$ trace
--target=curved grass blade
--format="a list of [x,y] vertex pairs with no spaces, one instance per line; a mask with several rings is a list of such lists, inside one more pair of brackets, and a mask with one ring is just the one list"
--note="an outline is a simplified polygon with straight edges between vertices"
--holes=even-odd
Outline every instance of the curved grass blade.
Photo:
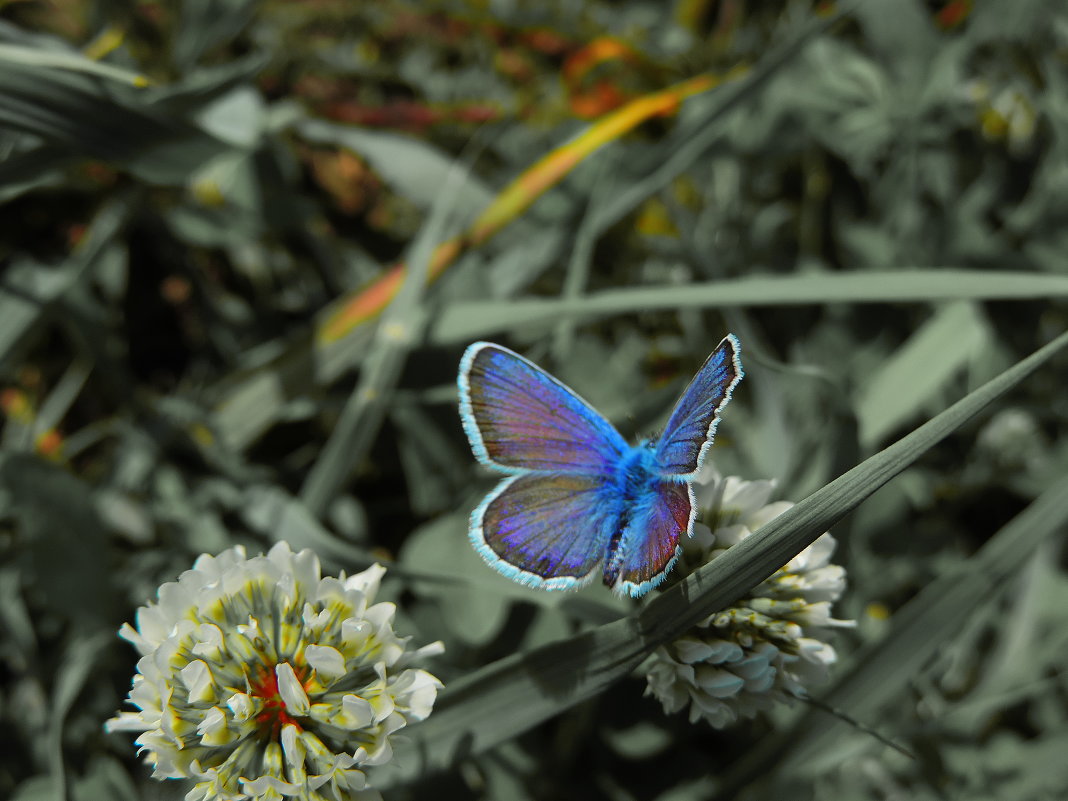
[[514,654],[451,683],[442,694],[431,718],[411,729],[420,764],[410,766],[423,774],[444,768],[463,757],[493,747],[593,695],[630,673],[656,646],[676,638],[700,620],[738,598],[785,563],[921,455],[1036,370],[1068,344],[1068,332],[999,375],[906,436],[820,489],[687,579],[648,603],[635,616],[604,625],[524,654]]
[[149,81],[144,75],[90,59],[80,54],[5,43],[0,43],[0,62],[64,69],[94,75],[121,82],[136,87],[148,86]]
[[985,300],[1032,299],[1068,296],[1068,276],[1049,273],[975,270],[951,268],[917,268],[897,270],[752,277],[695,284],[608,290],[574,298],[513,300],[504,305],[498,301],[455,302],[444,309],[430,335],[437,344],[465,342],[520,325],[557,323],[562,320],[581,321],[606,316],[658,309],[755,307],[832,303],[934,302],[960,299]]
[[991,342],[995,335],[986,317],[975,302],[957,301],[941,305],[867,377],[858,392],[855,409],[858,426],[858,439],[866,452],[871,452],[904,424],[915,419],[916,414],[950,378],[990,352]]
[[0,71],[0,126],[39,137],[46,143],[75,155],[102,159],[130,171],[149,184],[182,185],[195,168],[228,149],[224,143],[198,128],[190,121],[154,107],[136,90],[95,76],[31,64],[8,62]]

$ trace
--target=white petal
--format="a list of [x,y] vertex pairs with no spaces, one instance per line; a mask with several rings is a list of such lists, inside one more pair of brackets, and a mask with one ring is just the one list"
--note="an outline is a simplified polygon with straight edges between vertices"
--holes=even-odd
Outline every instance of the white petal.
[[245,693],[234,693],[226,702],[227,707],[230,709],[235,721],[241,723],[250,719],[255,712],[255,707],[250,696]]
[[834,663],[837,658],[835,649],[829,644],[816,639],[806,638],[802,638],[798,642],[801,657],[807,661],[817,664],[827,666]]
[[284,755],[290,768],[297,771],[303,770],[305,759],[306,749],[301,741],[299,736],[300,732],[299,728],[293,724],[286,724],[282,729],[280,739]]
[[369,607],[364,613],[364,617],[373,624],[376,628],[381,628],[390,625],[396,613],[396,605],[390,602],[382,602]]
[[706,693],[717,698],[723,698],[735,695],[744,687],[744,680],[738,676],[728,671],[706,665],[700,665],[695,670],[696,684]]
[[106,721],[104,727],[106,732],[123,731],[131,731],[142,732],[153,728],[158,724],[145,721],[140,714],[128,712],[121,712],[117,716]]
[[305,626],[308,630],[315,631],[321,631],[330,621],[333,616],[333,611],[329,608],[324,608],[316,613],[314,607],[309,603],[305,603],[302,613],[302,619]]
[[351,729],[364,728],[370,725],[374,719],[374,713],[371,703],[359,696],[352,694],[346,694],[342,700],[342,707],[347,727]]
[[214,690],[211,671],[207,664],[201,660],[194,660],[180,670],[179,674],[187,689],[189,701],[193,703],[203,703],[215,700],[216,695]]
[[411,675],[411,684],[404,701],[408,709],[407,717],[413,720],[423,720],[431,713],[438,690],[444,685],[435,677],[424,670],[406,670],[405,675]]
[[723,510],[737,509],[740,521],[748,523],[751,515],[766,504],[775,488],[775,482],[770,480],[762,480],[746,481],[734,476],[729,476],[725,479],[726,485],[722,504]]
[[289,713],[297,717],[306,716],[310,709],[309,699],[303,687],[297,678],[291,665],[287,662],[283,662],[276,665],[275,670],[279,693]]
[[319,676],[328,680],[334,680],[344,675],[347,671],[345,660],[340,651],[330,646],[308,645],[305,649],[305,657],[309,665],[316,671]]
[[378,591],[382,577],[386,572],[386,568],[376,563],[363,571],[347,578],[344,583],[345,590],[356,590],[362,593],[367,599],[368,603],[372,602]]
[[274,776],[263,776],[251,781],[243,777],[239,779],[241,787],[245,794],[240,796],[218,796],[218,798],[259,798],[267,794],[270,789],[281,795],[294,796],[300,794],[301,788],[297,785],[286,782]]
[[243,624],[237,624],[236,628],[238,632],[250,641],[254,641],[262,637],[262,634],[258,620],[250,614],[247,623]]
[[735,643],[718,638],[701,640],[695,638],[685,637],[676,642],[679,657],[684,663],[693,664],[701,661],[715,663],[730,662],[741,658],[743,652],[742,648]]
[[733,707],[717,699],[699,692],[692,695],[693,704],[690,711],[690,721],[695,722],[703,717],[715,728],[722,728],[736,721],[738,716]]
[[774,668],[771,667],[771,660],[767,654],[752,653],[745,658],[731,665],[729,671],[748,681],[756,678],[770,671],[774,676]]
[[210,660],[219,661],[224,648],[224,637],[220,628],[213,624],[204,623],[198,626],[196,633],[196,642],[191,649],[195,655],[204,657]]
[[417,662],[421,661],[425,658],[442,654],[445,650],[444,643],[439,640],[421,647],[409,653],[408,662]]
[[685,663],[691,664],[704,661],[710,657],[715,650],[705,641],[690,637],[682,637],[673,644],[680,660]]
[[225,713],[217,706],[209,709],[195,731],[201,738],[201,744],[205,746],[216,746],[228,744],[236,739],[238,735],[228,728]]

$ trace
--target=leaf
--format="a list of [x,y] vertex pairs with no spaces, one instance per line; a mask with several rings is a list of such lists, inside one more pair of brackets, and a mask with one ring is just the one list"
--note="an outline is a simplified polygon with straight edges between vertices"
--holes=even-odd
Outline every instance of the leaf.
[[72,801],[99,801],[104,798],[113,801],[138,801],[139,796],[133,783],[121,762],[109,755],[97,754],[92,757],[85,774],[71,780],[70,794]]
[[63,777],[63,739],[64,723],[71,708],[97,666],[96,662],[106,651],[106,646],[114,639],[111,633],[98,632],[89,634],[83,631],[74,631],[67,643],[62,661],[56,673],[49,718],[48,735],[53,775]]
[[[470,645],[484,645],[498,634],[509,613],[509,598],[521,595],[512,589],[518,586],[488,569],[469,545],[466,536],[466,520],[461,520],[459,514],[444,517],[415,531],[405,542],[400,554],[401,564],[414,572],[435,577],[435,582],[414,580],[414,589],[440,607],[442,619],[453,623],[450,627],[461,640]],[[511,584],[512,588],[506,587],[501,584]]]
[[925,402],[956,373],[964,368],[979,355],[991,336],[988,324],[973,303],[957,302],[941,308],[886,361],[862,389],[856,402],[860,441],[867,448],[883,440],[886,435],[918,412]]
[[63,801],[62,783],[54,776],[34,776],[22,782],[16,789],[10,801]]
[[884,4],[870,1],[857,4],[854,13],[856,19],[874,50],[886,61],[905,71],[903,78],[915,79],[915,71],[924,69],[928,57],[936,51],[942,43],[938,37],[929,11],[917,0],[899,0],[895,4],[894,13],[888,15]]
[[591,293],[579,298],[547,299],[526,298],[503,304],[498,301],[457,302],[446,306],[430,331],[432,341],[442,344],[465,343],[515,326],[546,325],[563,320],[587,320],[607,316],[662,309],[759,307],[835,303],[934,302],[953,299],[1008,299],[1068,297],[1068,276],[1021,272],[929,268],[774,276],[760,276],[687,285],[636,287]]
[[21,195],[38,189],[60,185],[65,177],[65,169],[73,159],[64,149],[48,146],[36,146],[23,149],[0,160],[0,204],[13,200]]
[[419,759],[412,767],[423,774],[442,769],[461,758],[498,744],[597,693],[630,673],[658,645],[675,639],[709,614],[728,605],[784,564],[922,454],[1040,367],[1068,344],[1068,332],[999,375],[905,437],[818,490],[687,579],[644,605],[635,616],[604,625],[525,653],[511,655],[451,683],[441,695],[431,718],[409,730]]
[[0,64],[5,63],[20,65],[48,67],[95,75],[135,86],[141,86],[147,83],[146,79],[141,75],[90,59],[73,50],[69,52],[59,49],[44,48],[12,44],[0,44]]
[[7,64],[0,72],[0,126],[33,135],[71,154],[98,158],[129,170],[148,183],[181,186],[195,167],[228,149],[224,143],[197,128],[187,120],[165,113],[137,99],[135,90],[86,75],[26,64]]
[[20,567],[28,596],[84,630],[110,629],[118,617],[116,588],[108,579],[109,574],[107,538],[96,511],[90,488],[78,478],[55,465],[30,455],[0,452],[0,486],[9,491],[23,546]]
[[266,124],[266,111],[263,96],[257,91],[248,85],[239,85],[205,105],[197,114],[197,121],[202,128],[222,141],[239,148],[251,148],[258,144]]
[[181,71],[186,71],[210,49],[232,40],[238,36],[255,14],[258,4],[252,0],[185,0],[181,6],[181,20],[174,42],[174,61]]
[[9,266],[0,280],[0,361],[9,359],[9,352],[18,344],[56,299],[74,283],[76,275],[73,269],[65,268],[47,269],[42,265],[26,260],[20,260]]

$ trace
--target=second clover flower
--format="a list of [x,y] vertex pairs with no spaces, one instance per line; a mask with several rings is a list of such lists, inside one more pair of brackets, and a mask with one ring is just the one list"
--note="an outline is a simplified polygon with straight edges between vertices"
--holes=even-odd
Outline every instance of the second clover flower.
[[385,569],[377,565],[355,575],[322,578],[318,558],[308,549],[295,554],[282,542],[265,555],[248,558],[240,545],[214,557],[205,554],[175,582],[162,585],[157,601],[139,609],[136,629],[126,623],[120,633],[142,652],[129,700],[139,711],[122,713],[108,722],[108,729],[139,732],[136,740],[157,778],[190,778],[195,784],[186,801],[242,801],[246,799],[328,801],[378,797],[369,789],[364,769],[390,760],[392,732],[429,715],[442,683],[417,665],[425,657],[442,651],[440,642],[413,651],[393,631],[394,604],[373,602]]
[[[806,696],[806,687],[824,681],[837,655],[829,641],[831,628],[855,626],[854,621],[833,619],[830,606],[845,591],[845,568],[829,563],[835,547],[835,540],[826,533],[733,606],[712,614],[681,638],[657,649],[646,664],[647,693],[656,697],[668,713],[688,708],[691,723],[703,719],[717,729],[771,707],[773,703]],[[693,539],[684,543],[679,576],[688,575],[794,505],[788,502],[768,502],[775,485],[770,481],[744,481],[735,477],[721,478],[707,467],[694,490],[706,524],[695,525]]]

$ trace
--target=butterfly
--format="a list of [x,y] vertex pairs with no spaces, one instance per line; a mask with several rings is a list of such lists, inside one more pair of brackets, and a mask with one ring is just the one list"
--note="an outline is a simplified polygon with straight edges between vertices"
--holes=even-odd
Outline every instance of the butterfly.
[[638,598],[663,581],[681,553],[680,535],[692,536],[696,510],[692,483],[711,444],[721,413],[743,375],[738,338],[729,334],[719,343],[678,400],[661,436],[630,445],[606,419],[571,389],[521,355],[494,343],[476,342],[467,348],[461,360],[458,378],[460,416],[473,452],[480,463],[506,475],[470,515],[469,541],[487,563],[502,574],[525,585],[548,590],[571,589],[590,582],[601,564],[604,584],[620,594]]

